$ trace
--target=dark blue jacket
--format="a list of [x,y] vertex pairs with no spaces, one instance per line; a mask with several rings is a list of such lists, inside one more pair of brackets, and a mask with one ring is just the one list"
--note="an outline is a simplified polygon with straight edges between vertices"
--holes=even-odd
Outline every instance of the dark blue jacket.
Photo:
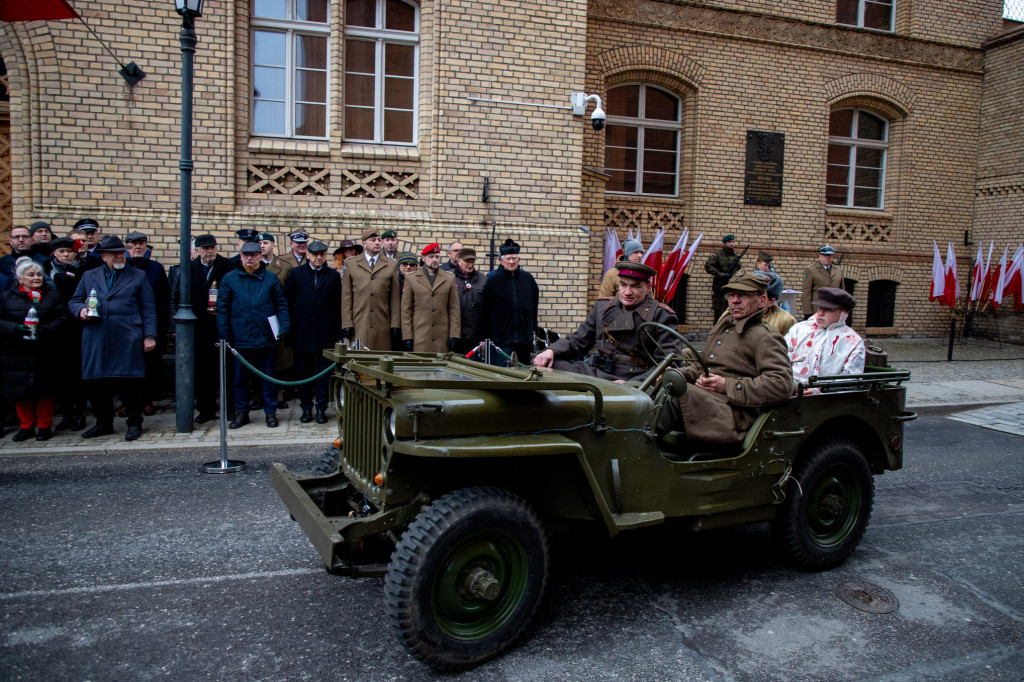
[[341,277],[338,272],[324,265],[314,279],[314,272],[307,262],[291,270],[283,288],[291,315],[292,349],[299,351],[321,351],[334,345],[341,337]]
[[145,378],[145,368],[143,342],[145,338],[157,338],[157,316],[153,292],[143,273],[133,267],[125,267],[109,290],[105,278],[106,267],[99,267],[84,273],[68,306],[72,316],[78,321],[80,312],[85,307],[90,291],[95,289],[99,300],[99,318],[82,322],[82,379],[109,378]]
[[233,270],[223,277],[218,292],[216,314],[219,337],[226,340],[236,349],[255,349],[273,346],[276,342],[268,320],[272,316],[277,316],[281,337],[290,331],[290,317],[287,302],[279,279],[261,263],[257,271],[251,274],[242,269]]
[[10,280],[16,280],[16,263],[19,257],[29,257],[36,262],[45,268],[48,258],[42,254],[29,252],[30,253],[22,253],[16,256],[12,253],[0,257],[0,274],[6,275]]
[[141,258],[127,258],[128,263],[143,272],[146,276],[148,282],[153,290],[157,310],[158,328],[160,336],[164,335],[169,328],[170,314],[170,301],[171,295],[169,281],[165,270],[162,264],[149,258],[148,251],[146,256]]
[[484,330],[489,338],[500,346],[514,343],[532,344],[534,336],[534,330],[538,324],[539,288],[531,274],[521,268],[512,273],[502,268],[488,277],[484,291],[484,309],[483,320]]

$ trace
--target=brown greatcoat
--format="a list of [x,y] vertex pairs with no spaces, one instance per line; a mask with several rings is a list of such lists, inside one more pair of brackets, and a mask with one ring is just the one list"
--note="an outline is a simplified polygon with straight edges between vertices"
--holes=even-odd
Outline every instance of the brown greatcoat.
[[619,279],[619,274],[617,268],[612,267],[604,274],[602,280],[598,293],[598,298],[613,298],[617,296],[620,284]]
[[283,259],[275,254],[269,263],[265,263],[267,270],[276,275],[283,286],[293,266],[292,262]]
[[842,266],[833,263],[827,271],[819,261],[811,265],[806,266],[803,277],[801,304],[803,315],[809,315],[814,313],[813,301],[815,300],[815,292],[819,287],[843,288],[844,274]]
[[439,268],[432,287],[424,267],[405,277],[405,289],[401,297],[402,340],[412,339],[414,352],[446,352],[448,338],[458,339],[461,335],[461,318],[459,298],[454,275]]
[[372,272],[365,256],[361,255],[346,260],[345,272],[342,277],[342,294],[341,315],[343,328],[353,327],[355,335],[363,345],[372,350],[391,350],[390,328],[400,328],[400,289],[396,262],[379,254]]
[[[731,314],[721,318],[709,334],[701,355],[710,372],[726,378],[726,394],[721,394],[691,386],[679,400],[687,438],[723,445],[740,444],[756,418],[760,407],[785,401],[794,391],[792,368],[783,337],[776,329],[762,322],[762,310],[736,322]],[[702,372],[700,364],[693,364],[682,369],[689,383],[695,382]]]

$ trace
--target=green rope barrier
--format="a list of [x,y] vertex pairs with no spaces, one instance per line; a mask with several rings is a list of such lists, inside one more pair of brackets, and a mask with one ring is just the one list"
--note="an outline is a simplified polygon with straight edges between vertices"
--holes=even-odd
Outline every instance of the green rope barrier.
[[224,342],[232,354],[243,366],[262,379],[283,387],[295,387],[316,381],[327,374],[333,371],[337,364],[336,361],[317,374],[305,380],[291,381],[280,380],[269,376],[260,371],[250,363],[235,349],[225,342]]

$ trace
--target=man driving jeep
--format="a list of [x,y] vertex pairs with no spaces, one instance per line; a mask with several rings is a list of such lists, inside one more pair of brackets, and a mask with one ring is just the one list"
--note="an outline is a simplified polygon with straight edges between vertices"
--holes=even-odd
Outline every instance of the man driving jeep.
[[650,321],[661,323],[675,330],[678,324],[676,316],[672,309],[650,297],[650,279],[657,273],[652,267],[629,261],[621,261],[616,265],[620,282],[617,296],[598,299],[585,320],[576,332],[559,340],[534,358],[533,364],[540,367],[550,367],[619,382],[627,380],[642,380],[664,356],[665,351],[680,355],[680,343],[672,334],[656,327],[649,327],[641,334],[638,329],[643,322]]
[[766,277],[740,271],[723,288],[729,312],[720,318],[708,335],[700,357],[709,370],[706,377],[700,364],[691,364],[680,370],[690,385],[684,394],[667,402],[659,420],[659,433],[684,427],[688,439],[723,445],[741,444],[746,432],[754,422],[761,407],[784,401],[792,394],[794,387],[791,364],[782,335],[774,328],[764,323],[762,318],[768,303]]

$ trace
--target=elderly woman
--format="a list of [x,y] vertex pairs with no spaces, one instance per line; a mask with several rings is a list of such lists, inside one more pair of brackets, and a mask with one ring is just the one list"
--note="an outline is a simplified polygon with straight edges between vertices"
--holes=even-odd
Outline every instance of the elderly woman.
[[[35,436],[37,440],[44,441],[51,438],[60,364],[57,360],[64,351],[62,329],[71,322],[66,303],[54,287],[45,282],[41,265],[26,256],[16,262],[17,286],[0,294],[0,336],[3,340],[3,372],[5,397],[14,401],[21,428],[12,440],[21,442]],[[36,320],[31,320],[30,312],[33,308]]]

